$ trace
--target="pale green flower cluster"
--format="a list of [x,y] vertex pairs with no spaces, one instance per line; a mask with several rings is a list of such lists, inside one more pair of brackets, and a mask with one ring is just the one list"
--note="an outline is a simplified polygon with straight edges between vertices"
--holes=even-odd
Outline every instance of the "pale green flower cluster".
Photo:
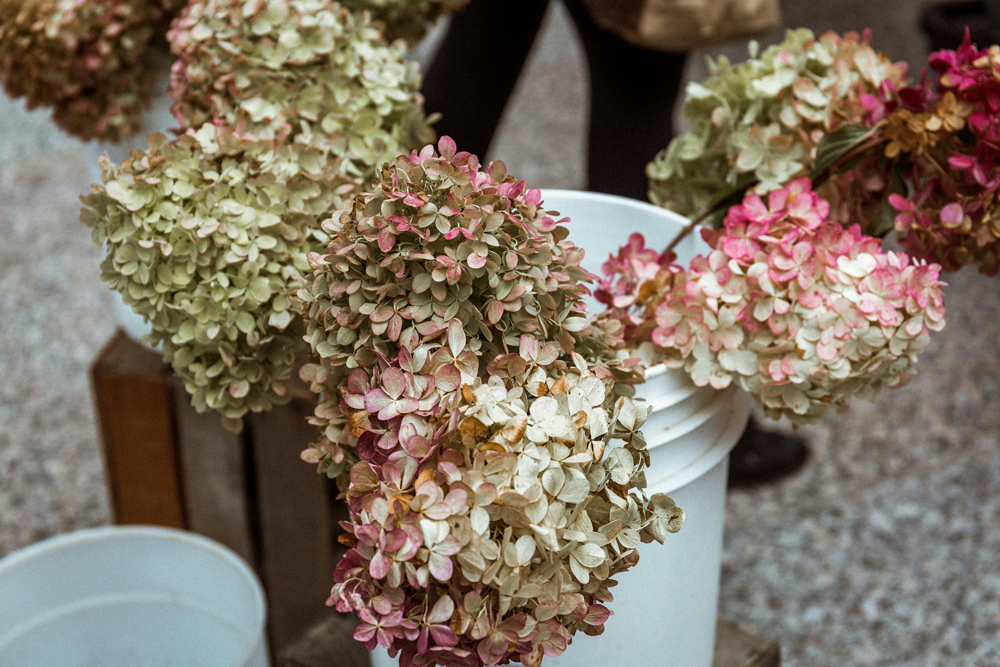
[[679,136],[647,166],[652,202],[690,216],[704,211],[720,190],[731,189],[747,179],[758,181],[756,192],[761,195],[781,187],[795,178],[807,174],[815,164],[817,148],[822,138],[845,124],[865,124],[881,111],[873,97],[884,80],[900,86],[905,78],[905,64],[895,64],[869,46],[868,35],[826,33],[818,39],[807,29],[788,31],[785,40],[758,53],[756,43],[751,43],[749,60],[733,65],[724,56],[710,63],[710,75],[705,81],[690,83],[685,94],[684,114],[691,130]]
[[405,44],[387,44],[368,14],[352,12],[329,0],[194,0],[174,22],[168,36],[177,61],[173,67],[170,92],[175,101],[172,111],[185,128],[220,120],[248,136],[286,141],[293,140],[313,146],[339,160],[340,172],[355,177],[363,188],[381,163],[434,138],[423,111],[419,65],[405,60]]
[[324,248],[329,240],[318,223],[346,201],[337,192],[353,189],[350,179],[330,176],[322,150],[301,144],[275,145],[238,136],[230,129],[208,124],[169,143],[161,134],[151,134],[149,150],[134,149],[132,157],[121,166],[104,161],[103,185],[85,198],[81,220],[93,228],[94,242],[107,245],[107,257],[102,263],[102,279],[121,293],[126,304],[148,320],[153,330],[147,340],[162,347],[165,359],[183,380],[197,410],[218,409],[231,427],[239,428],[239,419],[248,411],[262,411],[286,399],[288,381],[308,347],[302,340],[304,330],[289,295],[298,285],[297,276],[309,269],[306,253]]
[[428,28],[440,18],[467,5],[469,0],[343,0],[342,4],[352,10],[368,10],[374,18],[385,23],[385,35],[388,40],[402,38],[412,45],[425,35]]

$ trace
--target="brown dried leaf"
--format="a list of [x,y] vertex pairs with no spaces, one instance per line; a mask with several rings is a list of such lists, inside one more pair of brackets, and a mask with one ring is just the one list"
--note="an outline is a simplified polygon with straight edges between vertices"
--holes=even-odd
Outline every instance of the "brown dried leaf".
[[349,426],[351,434],[356,437],[360,437],[371,428],[369,412],[363,411],[359,411],[349,415],[348,418]]
[[504,426],[500,433],[508,442],[515,443],[520,442],[524,436],[528,422],[527,416],[517,416]]

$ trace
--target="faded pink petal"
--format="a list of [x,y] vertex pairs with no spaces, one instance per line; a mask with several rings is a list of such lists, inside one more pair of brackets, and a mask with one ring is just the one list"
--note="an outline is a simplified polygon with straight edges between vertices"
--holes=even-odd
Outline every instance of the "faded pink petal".
[[431,574],[437,581],[446,582],[451,578],[453,571],[453,565],[451,559],[445,556],[433,552],[429,555],[428,562],[428,567]]

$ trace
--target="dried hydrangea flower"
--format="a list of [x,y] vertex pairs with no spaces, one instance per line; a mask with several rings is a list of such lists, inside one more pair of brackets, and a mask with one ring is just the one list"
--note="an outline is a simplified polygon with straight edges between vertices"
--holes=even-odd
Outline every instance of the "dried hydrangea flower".
[[406,61],[404,44],[387,45],[367,15],[351,12],[328,0],[193,0],[175,21],[168,35],[176,60],[172,72],[170,92],[175,101],[173,112],[183,127],[197,127],[208,121],[222,122],[252,137],[305,143],[336,159],[340,172],[355,177],[363,188],[373,176],[381,163],[434,138],[422,108],[421,75],[417,63]]
[[310,256],[314,269],[311,286],[299,294],[305,303],[309,339],[320,364],[307,368],[305,377],[322,396],[315,418],[326,436],[309,455],[333,477],[345,475],[356,457],[339,392],[353,368],[372,368],[380,356],[429,378],[425,384],[407,382],[406,395],[388,390],[394,401],[402,397],[436,402],[441,395],[435,384],[444,381],[450,392],[455,382],[467,383],[485,374],[487,365],[519,345],[522,334],[537,340],[537,357],[550,363],[558,354],[572,352],[579,343],[598,344],[580,297],[589,274],[579,266],[584,252],[566,239],[567,233],[540,205],[540,193],[507,175],[503,162],[492,162],[487,171],[481,171],[476,156],[457,151],[453,140],[442,138],[439,156],[431,146],[383,166],[373,192],[356,196],[352,207],[322,224],[333,240],[327,253]]
[[591,326],[580,298],[589,274],[578,266],[583,253],[566,239],[567,231],[541,207],[540,193],[509,177],[500,161],[480,172],[478,160],[444,137],[437,153],[430,147],[383,166],[374,192],[356,196],[353,207],[323,224],[332,239],[328,253],[312,255],[312,284],[298,295],[307,308],[308,338],[319,361],[302,372],[321,397],[314,420],[324,428],[324,440],[303,455],[337,478],[352,510],[352,521],[344,523],[350,550],[336,570],[329,604],[361,617],[355,636],[371,649],[378,643],[400,657],[400,665],[538,663],[543,655],[561,654],[577,630],[598,634],[609,615],[611,578],[636,562],[635,546],[679,529],[684,515],[666,495],[643,496],[648,455],[640,429],[647,411],[619,393],[611,365],[590,364],[583,355],[597,356],[602,331]]
[[[685,93],[684,114],[693,129],[677,138],[647,166],[651,201],[689,216],[702,212],[719,192],[750,178],[757,180],[755,190],[759,195],[781,187],[793,179],[808,174],[815,165],[819,140],[847,124],[869,126],[885,117],[879,91],[885,87],[903,85],[906,66],[894,63],[868,46],[870,36],[848,33],[841,37],[829,31],[817,39],[809,29],[789,31],[784,41],[757,54],[753,43],[749,60],[732,66],[724,56],[710,65],[711,74],[705,81],[690,83]],[[831,180],[824,193],[835,202],[834,218],[847,223],[867,201],[875,206],[886,186],[875,158]],[[841,211],[840,202],[847,200],[853,205]]]
[[897,172],[907,187],[907,197],[892,193],[888,200],[895,211],[895,227],[899,231],[901,244],[914,255],[939,263],[948,271],[975,263],[983,273],[994,275],[1000,272],[1000,89],[1000,46],[979,50],[967,36],[958,50],[943,50],[931,55],[929,65],[939,76],[934,86],[925,81],[912,88],[904,89],[890,99],[890,103],[899,107],[887,119],[885,157],[899,158]]
[[641,431],[647,409],[631,402],[616,378],[623,367],[597,357],[607,350],[601,329],[589,325],[581,298],[588,275],[579,265],[583,252],[567,240],[567,230],[541,207],[540,193],[509,177],[500,161],[481,171],[477,159],[444,137],[437,154],[431,146],[383,166],[374,192],[356,196],[353,207],[323,224],[332,239],[328,252],[309,256],[314,268],[311,285],[300,292],[313,351],[319,361],[302,372],[321,396],[314,421],[325,429],[323,440],[303,456],[337,479],[347,496],[353,519],[345,524],[350,550],[336,570],[330,604],[361,617],[355,636],[369,647],[379,644],[400,655],[400,665],[538,663],[543,655],[561,654],[576,631],[599,634],[609,613],[611,578],[637,562],[636,546],[679,529],[684,515],[666,495],[643,496],[648,455]]
[[468,4],[469,0],[342,0],[342,4],[353,11],[368,10],[374,18],[385,24],[385,35],[387,40],[392,41],[398,38],[404,39],[411,44],[418,42],[426,33],[428,28],[443,16],[460,9]]
[[[647,411],[627,398],[614,399],[609,377],[602,380],[580,363],[555,377],[535,362],[516,375],[494,375],[452,392],[451,429],[432,453],[414,457],[398,445],[381,464],[364,459],[352,467],[347,495],[352,517],[343,540],[352,547],[337,568],[329,604],[361,617],[355,636],[369,648],[382,645],[405,666],[442,664],[493,665],[514,661],[537,666],[544,655],[561,655],[577,631],[600,635],[610,610],[612,579],[636,563],[639,543],[658,540],[679,529],[685,515],[666,494],[643,496],[645,445],[639,433]],[[356,369],[351,375],[367,376],[366,370]]]
[[340,191],[353,192],[354,184],[349,179],[329,175],[321,150],[297,143],[280,146],[236,136],[232,130],[208,124],[169,143],[163,135],[151,134],[149,150],[135,149],[122,166],[104,161],[103,183],[85,198],[81,220],[92,227],[95,243],[107,243],[107,257],[102,263],[102,278],[121,293],[125,302],[151,323],[150,343],[158,344],[192,396],[195,408],[219,410],[232,428],[248,410],[260,411],[286,399],[288,379],[300,362],[297,355],[308,350],[290,292],[298,288],[297,275],[308,271],[307,253],[324,248],[329,239],[318,223],[345,202]]
[[148,47],[163,19],[161,7],[143,0],[0,0],[0,82],[11,97],[25,97],[29,110],[41,106],[53,107],[53,119],[67,133],[85,140],[95,139],[117,141],[136,133],[140,127],[142,109],[149,104],[155,74],[145,61]]
[[918,355],[929,342],[929,333],[944,327],[944,305],[938,266],[910,260],[905,253],[881,252],[881,240],[863,235],[857,225],[846,230],[829,219],[829,205],[812,191],[807,178],[770,193],[766,202],[752,192],[728,213],[722,230],[702,233],[714,251],[694,259],[688,272],[680,275],[657,309],[653,341],[664,348],[671,364],[684,366],[696,384],[722,388],[734,383],[748,391],[771,417],[787,416],[794,423],[815,423],[829,407],[847,408],[853,396],[874,401],[882,388],[905,385]]
[[673,284],[676,276],[684,271],[675,263],[676,255],[670,251],[661,252],[645,247],[644,236],[634,232],[626,245],[622,247],[602,265],[602,275],[594,292],[595,299],[606,306],[594,319],[595,325],[602,326],[612,348],[628,352],[628,356],[637,355],[647,367],[659,363],[659,352],[652,344],[652,332],[655,327],[655,310]]

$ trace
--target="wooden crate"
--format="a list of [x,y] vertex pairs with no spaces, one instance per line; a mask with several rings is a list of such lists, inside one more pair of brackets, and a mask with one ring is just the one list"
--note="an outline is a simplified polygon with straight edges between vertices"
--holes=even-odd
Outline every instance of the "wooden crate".
[[268,641],[275,654],[328,612],[325,602],[340,547],[336,543],[337,521],[346,517],[346,508],[334,500],[335,484],[300,460],[299,454],[315,436],[315,429],[305,422],[312,409],[309,398],[301,398],[265,414],[250,416],[241,434],[227,432],[217,414],[197,414],[183,386],[155,352],[118,331],[91,366],[91,382],[113,513],[116,523],[170,526],[192,530],[223,543],[251,563],[263,582],[268,599]]
[[[368,651],[352,637],[356,621],[353,617],[332,613],[308,630],[294,643],[280,653],[278,667],[372,667]],[[749,633],[734,624],[719,619],[717,626],[715,653],[712,667],[780,667],[780,649],[778,645]],[[664,664],[655,666],[649,665],[643,667],[684,667]]]

